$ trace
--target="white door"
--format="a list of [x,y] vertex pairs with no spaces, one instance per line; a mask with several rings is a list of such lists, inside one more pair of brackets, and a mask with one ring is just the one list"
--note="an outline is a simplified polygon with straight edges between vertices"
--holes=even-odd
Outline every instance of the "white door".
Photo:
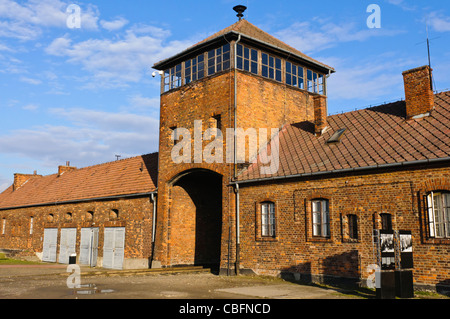
[[112,227],[108,228],[105,228],[104,233],[103,262],[103,268],[116,269],[122,269],[123,267],[124,254],[125,236],[125,228],[119,227]]
[[81,228],[80,251],[80,256],[79,263],[85,265],[89,265],[90,267],[94,267],[97,265],[98,245],[98,240],[99,228]]
[[59,259],[59,263],[64,264],[69,264],[69,258],[72,254],[76,253],[76,228],[63,228],[62,230],[61,228],[60,248]]
[[45,262],[56,262],[57,248],[57,239],[58,229],[54,228],[50,229],[44,229],[43,251],[43,256],[42,260]]

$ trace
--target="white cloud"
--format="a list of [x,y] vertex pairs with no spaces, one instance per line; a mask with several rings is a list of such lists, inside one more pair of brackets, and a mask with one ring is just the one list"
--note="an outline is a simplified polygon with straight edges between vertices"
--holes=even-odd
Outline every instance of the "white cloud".
[[309,54],[334,47],[340,43],[347,42],[357,41],[361,42],[373,37],[386,36],[392,36],[403,32],[396,30],[390,30],[383,28],[375,30],[366,28],[361,30],[357,29],[356,24],[348,21],[338,24],[322,19],[315,18],[310,22],[297,22],[286,28],[277,32],[275,36],[281,40],[305,53]]
[[435,31],[440,32],[449,32],[450,30],[450,17],[448,17],[442,14],[436,12],[432,12],[427,16],[426,21],[427,19],[427,24],[432,27]]
[[28,104],[24,106],[23,105],[22,109],[30,111],[34,111],[38,109],[40,107],[35,104]]
[[[32,40],[38,38],[42,33],[42,28],[49,27],[67,28],[67,21],[69,14],[65,11],[72,2],[56,0],[28,0],[22,4],[11,0],[0,0],[0,17],[4,20],[0,22],[0,37],[16,38],[22,40]],[[99,14],[97,8],[92,5],[84,5],[81,11],[81,20],[82,28],[92,30],[98,29],[97,24]]]
[[68,120],[72,122],[71,126],[62,126],[46,125],[32,128],[13,131],[8,135],[0,136],[0,148],[3,154],[9,154],[18,155],[35,161],[39,160],[43,167],[56,167],[67,160],[80,167],[115,160],[114,155],[119,154],[125,157],[154,152],[158,146],[159,121],[153,118],[129,113],[113,113],[83,109],[52,109],[51,114]]
[[112,21],[108,21],[102,20],[100,21],[100,25],[105,29],[109,31],[116,31],[124,27],[129,21],[124,18],[121,17],[117,19]]
[[96,88],[97,87],[116,87],[125,86],[129,83],[139,83],[144,75],[150,75],[150,71],[153,64],[176,53],[180,52],[194,43],[199,39],[182,41],[170,41],[166,44],[166,38],[170,35],[169,31],[154,27],[148,26],[135,26],[124,32],[114,39],[97,39],[93,38],[88,40],[76,43],[71,40],[68,36],[57,38],[45,49],[48,54],[67,58],[68,62],[81,66],[88,74],[86,87]]
[[42,83],[42,81],[38,79],[31,78],[23,76],[20,79],[21,82],[27,83],[33,85],[38,85]]

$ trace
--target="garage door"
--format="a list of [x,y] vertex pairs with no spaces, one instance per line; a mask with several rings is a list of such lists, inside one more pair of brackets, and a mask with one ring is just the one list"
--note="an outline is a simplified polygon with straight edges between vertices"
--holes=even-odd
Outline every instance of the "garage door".
[[124,254],[125,234],[125,228],[118,227],[116,228],[105,228],[104,233],[103,261],[103,268],[116,269],[122,269],[123,267]]
[[97,265],[98,245],[98,240],[99,228],[81,228],[80,251],[80,256],[79,263],[85,265],[89,265],[90,267],[94,267]]
[[63,228],[62,230],[61,228],[60,248],[59,259],[59,263],[64,264],[69,264],[69,259],[70,255],[76,253],[76,228]]
[[42,260],[45,262],[56,262],[57,250],[57,239],[58,229],[54,228],[56,229],[44,229],[43,251],[43,256]]

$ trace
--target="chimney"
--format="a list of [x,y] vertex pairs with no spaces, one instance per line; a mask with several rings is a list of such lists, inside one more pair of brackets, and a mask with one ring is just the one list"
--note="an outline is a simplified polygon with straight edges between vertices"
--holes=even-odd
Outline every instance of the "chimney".
[[430,113],[434,107],[434,96],[432,82],[432,69],[428,66],[424,66],[403,72],[405,93],[406,109],[406,113],[407,119],[415,119],[430,115]]
[[76,167],[72,167],[71,168],[70,163],[71,162],[67,161],[65,166],[59,166],[58,169],[58,177],[62,175],[64,173],[68,171],[76,170],[77,169]]
[[327,97],[322,95],[318,95],[313,97],[314,113],[314,117],[315,135],[317,136],[321,136],[324,132],[328,125],[327,120]]
[[37,175],[37,173],[35,170],[34,174],[22,174],[18,173],[14,174],[14,178],[13,191],[15,191],[21,187],[29,180],[34,177],[42,177],[42,175]]

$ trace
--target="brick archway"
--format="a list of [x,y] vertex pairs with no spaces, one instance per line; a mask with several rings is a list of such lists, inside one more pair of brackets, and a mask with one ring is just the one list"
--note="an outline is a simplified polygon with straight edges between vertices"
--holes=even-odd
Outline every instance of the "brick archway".
[[222,176],[211,171],[205,170],[194,170],[180,174],[172,181],[170,192],[170,207],[169,211],[170,225],[169,239],[170,241],[169,258],[171,266],[182,265],[199,265],[216,269],[220,266],[222,225]]

